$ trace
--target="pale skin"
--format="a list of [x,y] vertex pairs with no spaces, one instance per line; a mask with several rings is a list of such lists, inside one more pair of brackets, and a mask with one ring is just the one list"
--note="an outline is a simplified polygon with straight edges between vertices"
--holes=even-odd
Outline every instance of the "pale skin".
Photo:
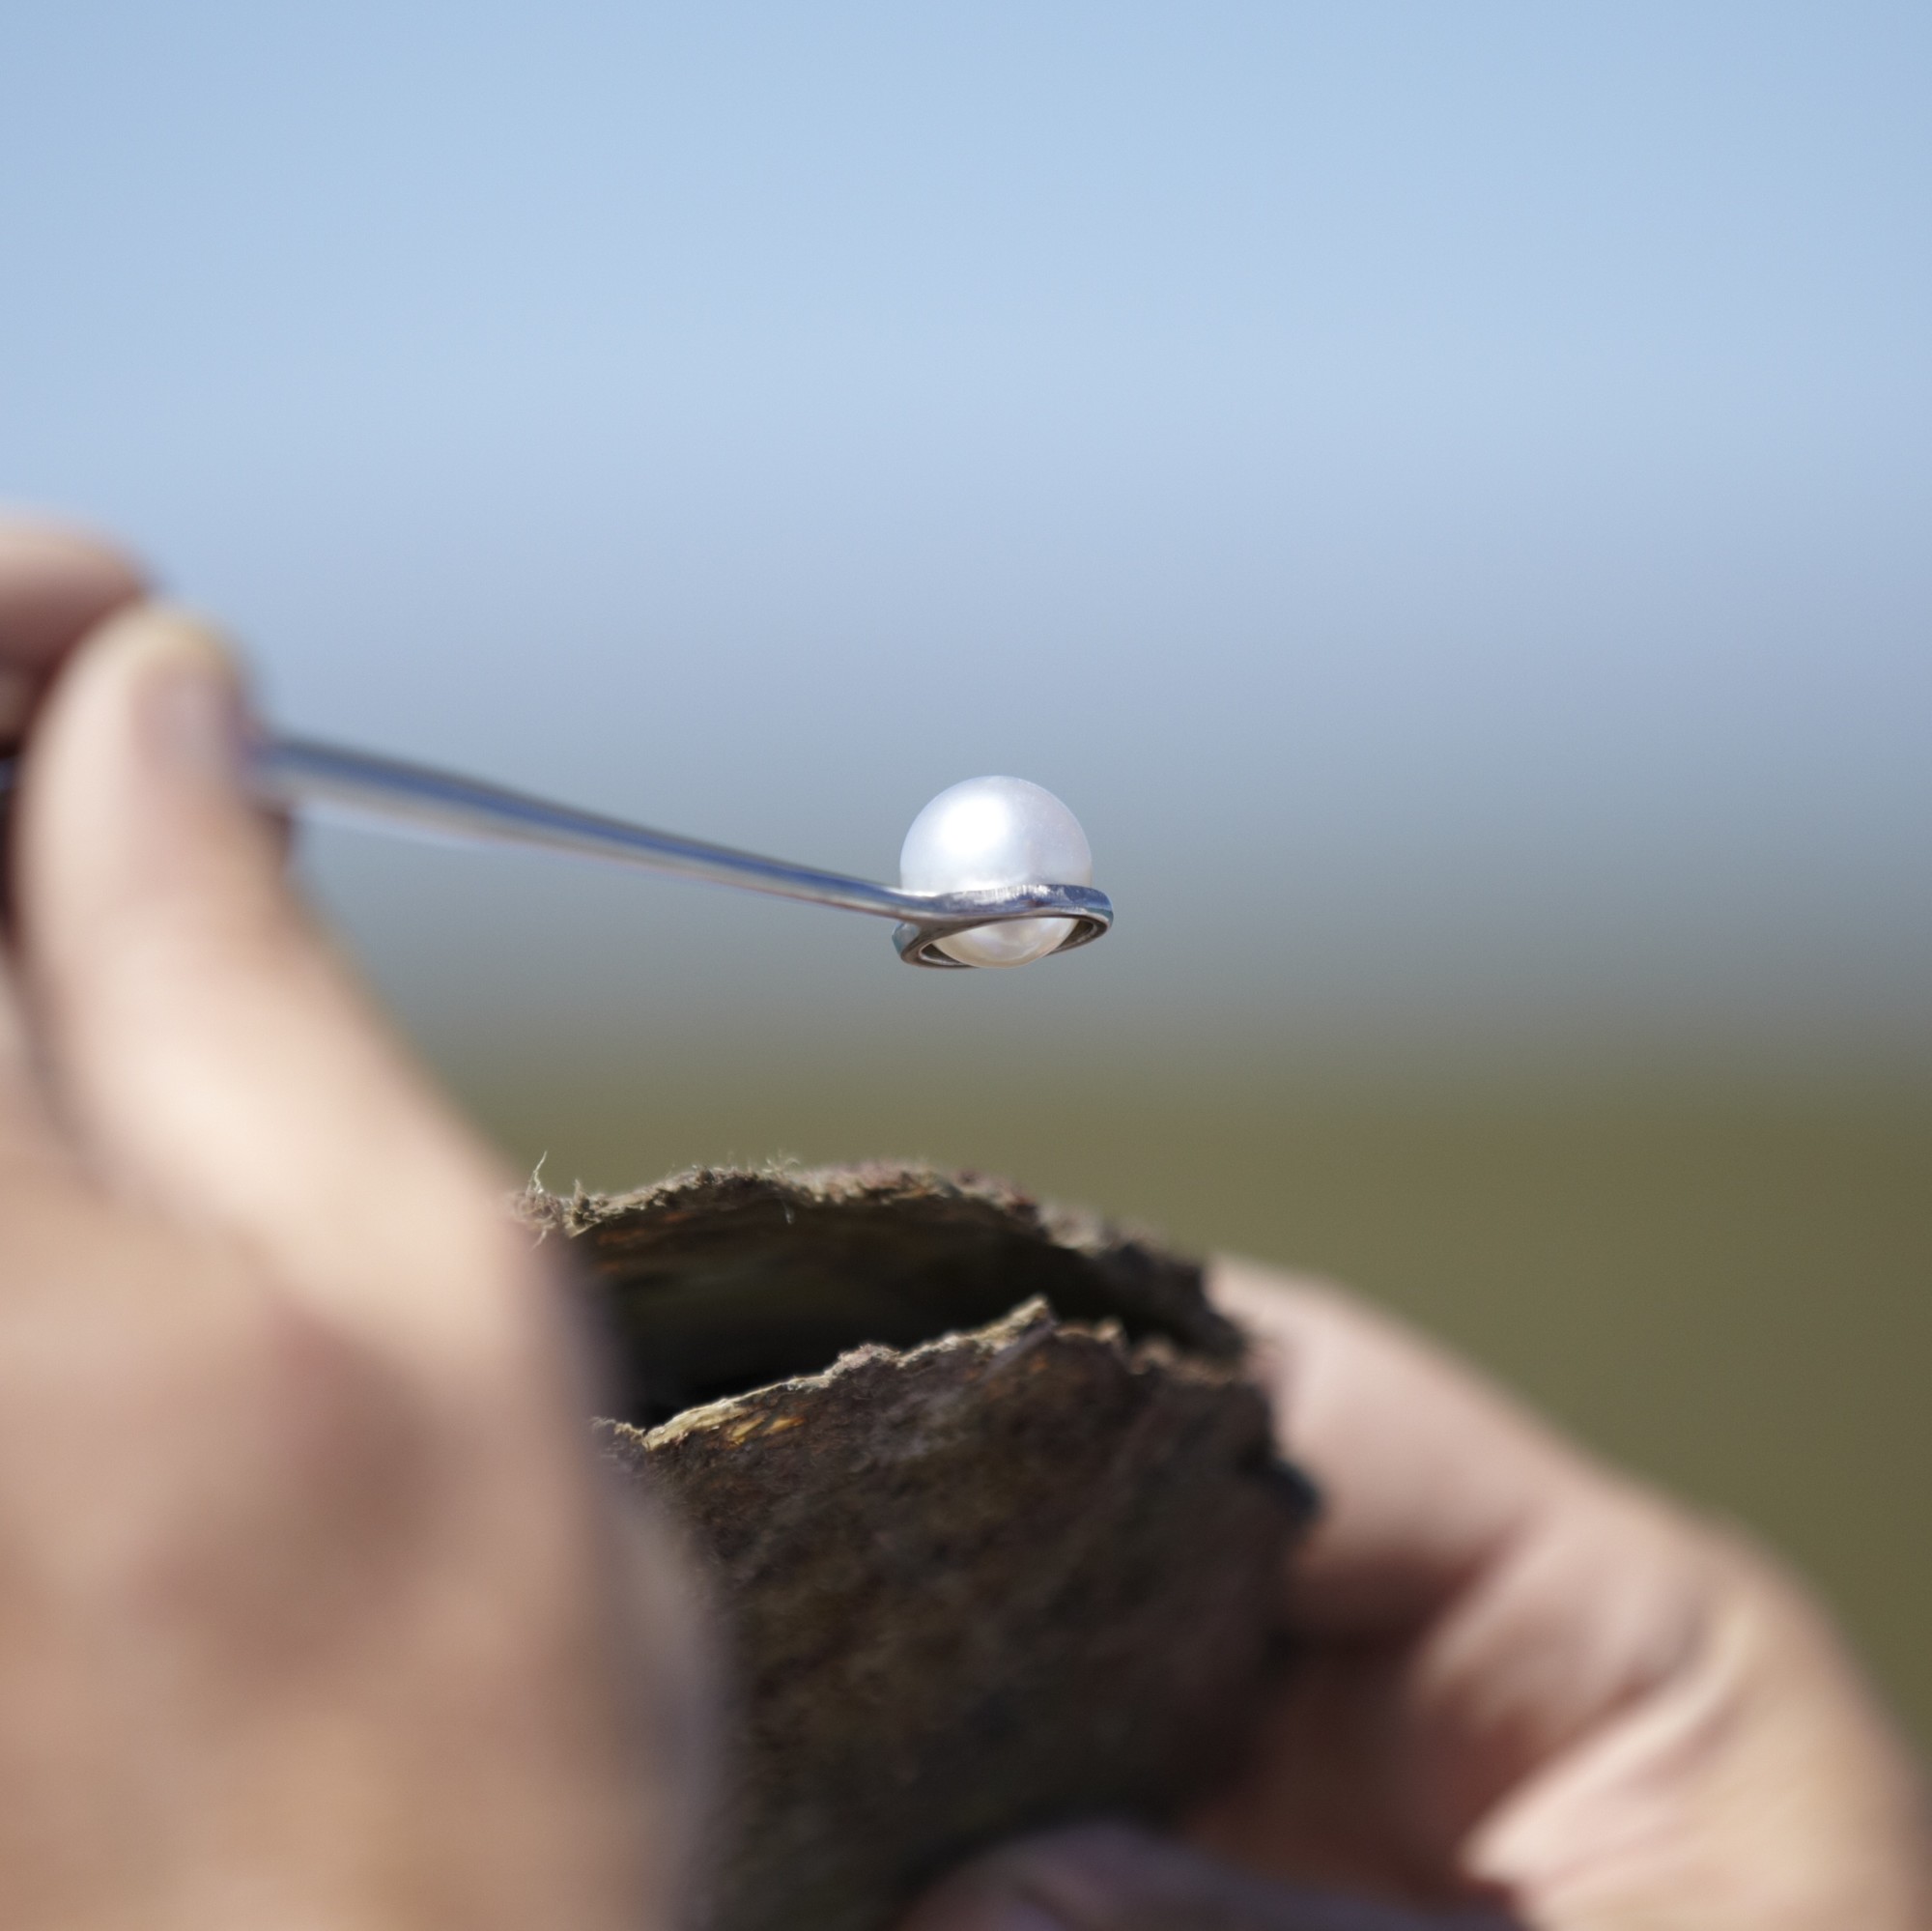
[[672,1562],[603,1489],[582,1427],[589,1398],[555,1279],[500,1210],[509,1179],[434,1094],[372,1015],[283,884],[279,837],[235,786],[238,687],[229,659],[202,626],[141,601],[139,577],[110,551],[49,529],[0,530],[0,660],[17,723],[34,710],[12,837],[11,929],[0,1034],[0,1925],[37,1929],[643,1925],[667,1922],[697,1767],[695,1661]]
[[[699,1651],[675,1553],[599,1480],[582,1424],[590,1398],[550,1257],[511,1231],[499,1208],[509,1181],[393,1043],[287,891],[277,837],[234,782],[239,684],[207,628],[147,602],[140,575],[109,546],[47,527],[0,523],[0,735],[29,744],[14,817],[0,1063],[0,1927],[620,1926],[669,1931],[707,1742]],[[1166,1842],[1102,1824],[1009,1847],[939,1888],[913,1917],[920,1931],[1370,1931],[1496,1920],[1549,1931],[1932,1931],[1926,1827],[1918,1773],[1804,1591],[1748,1545],[1596,1465],[1457,1364],[1342,1295],[1226,1262],[1212,1290],[1259,1336],[1292,1453],[1318,1476],[1327,1513],[1281,1586],[1305,1654],[1243,1778]]]
[[1290,1449],[1326,1491],[1327,1514],[1283,1579],[1285,1618],[1307,1647],[1303,1664],[1267,1717],[1260,1756],[1232,1790],[1200,1810],[1172,1843],[1101,1825],[1011,1846],[940,1888],[904,1931],[1421,1931],[1430,1926],[1517,1926],[1528,1931],[1918,1931],[1932,1927],[1932,1845],[1919,1772],[1804,1589],[1747,1541],[1593,1462],[1464,1367],[1343,1294],[1242,1263],[1222,1262],[1212,1279],[1218,1301],[1259,1337]]

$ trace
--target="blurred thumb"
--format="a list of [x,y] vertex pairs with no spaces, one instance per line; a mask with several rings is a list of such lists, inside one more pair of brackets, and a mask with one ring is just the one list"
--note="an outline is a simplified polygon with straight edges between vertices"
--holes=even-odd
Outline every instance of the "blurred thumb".
[[1181,1846],[1115,1825],[1095,1825],[1021,1840],[956,1873],[924,1898],[899,1931],[1510,1931],[1513,1920],[1484,1911],[1432,1915],[1282,1887],[1234,1869]]
[[109,619],[75,653],[28,746],[20,805],[17,919],[32,1015],[54,1101],[83,1150],[111,1181],[184,1217],[242,1238],[290,1287],[382,1339],[440,1349],[493,1325],[487,1283],[506,1279],[495,1168],[395,1046],[284,883],[277,838],[248,796],[243,770],[243,710],[238,674],[218,639],[185,613],[147,603]]

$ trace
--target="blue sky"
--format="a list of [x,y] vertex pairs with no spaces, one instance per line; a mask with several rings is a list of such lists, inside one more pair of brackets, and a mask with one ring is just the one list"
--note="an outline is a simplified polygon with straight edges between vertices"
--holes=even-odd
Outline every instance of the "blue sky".
[[923,1028],[946,1010],[1170,1029],[1231,1014],[1286,1037],[1534,1030],[1838,1041],[1894,1059],[1932,1032],[1932,14],[1907,4],[783,7],[68,5],[0,23],[0,492],[114,525],[247,639],[274,711],[291,724],[460,763],[708,836],[883,874],[923,799],[973,772],[1009,769],[1060,789],[1083,815],[1122,924],[1103,949],[989,985],[907,983],[875,932],[794,909],[325,837],[312,847],[317,883],[419,1031],[563,1029],[643,1008],[667,1021]]

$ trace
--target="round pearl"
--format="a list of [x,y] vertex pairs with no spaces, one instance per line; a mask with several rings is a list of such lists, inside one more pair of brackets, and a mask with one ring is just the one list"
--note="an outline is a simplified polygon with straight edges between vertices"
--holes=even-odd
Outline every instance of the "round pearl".
[[[1025,780],[988,776],[955,784],[933,799],[915,819],[902,847],[900,868],[902,888],[923,894],[1007,888],[1035,883],[1090,885],[1094,876],[1091,849],[1077,819],[1056,796]],[[969,929],[938,942],[939,950],[967,966],[1001,967],[1025,964],[1053,952],[1072,930],[1074,922],[1060,917],[1007,922]]]

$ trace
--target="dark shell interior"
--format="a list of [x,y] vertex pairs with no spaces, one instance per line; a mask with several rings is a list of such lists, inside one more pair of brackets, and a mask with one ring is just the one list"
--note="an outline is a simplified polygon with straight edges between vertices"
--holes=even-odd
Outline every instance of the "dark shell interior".
[[867,1342],[901,1349],[993,1321],[1027,1300],[1040,1297],[1063,1321],[1117,1323],[1130,1343],[1160,1335],[1187,1352],[1226,1362],[1239,1357],[1240,1336],[1202,1296],[1199,1266],[1088,1215],[1044,1207],[999,1182],[891,1166],[805,1173],[696,1171],[628,1196],[530,1197],[526,1214],[567,1235],[594,1288],[593,1318],[603,1332],[604,1414],[646,1429],[693,1406],[829,1368],[839,1355]]

